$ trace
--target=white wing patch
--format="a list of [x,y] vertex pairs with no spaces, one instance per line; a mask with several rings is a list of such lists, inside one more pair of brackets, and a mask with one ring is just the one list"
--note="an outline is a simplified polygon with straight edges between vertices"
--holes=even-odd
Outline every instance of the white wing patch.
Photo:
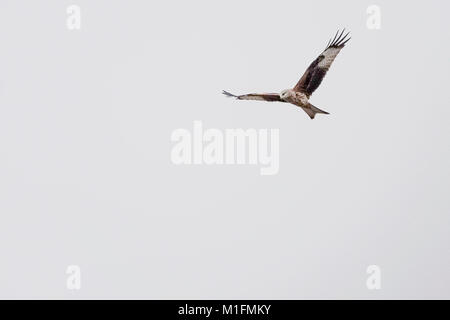
[[318,67],[321,68],[328,70],[338,54],[342,48],[335,48],[331,47],[324,51],[322,55],[325,57],[319,62]]

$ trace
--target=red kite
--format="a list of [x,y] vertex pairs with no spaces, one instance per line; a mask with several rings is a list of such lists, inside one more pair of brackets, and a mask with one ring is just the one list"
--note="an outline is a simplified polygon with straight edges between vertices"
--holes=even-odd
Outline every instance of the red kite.
[[223,90],[224,95],[241,100],[257,100],[275,102],[285,102],[293,104],[300,107],[313,119],[317,113],[328,114],[329,113],[320,109],[309,103],[309,99],[313,92],[318,88],[334,60],[340,51],[351,38],[347,38],[349,32],[344,35],[345,28],[341,33],[337,32],[333,39],[329,41],[326,48],[312,63],[308,68],[294,88],[285,90],[278,94],[276,93],[248,94],[237,96]]

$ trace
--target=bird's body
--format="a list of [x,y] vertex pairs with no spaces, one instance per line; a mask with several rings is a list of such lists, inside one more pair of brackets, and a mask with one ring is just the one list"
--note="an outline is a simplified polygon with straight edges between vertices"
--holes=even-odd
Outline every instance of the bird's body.
[[308,68],[302,77],[293,89],[289,89],[285,90],[280,93],[248,94],[237,96],[225,91],[222,92],[227,96],[234,97],[239,100],[255,100],[275,102],[286,102],[301,107],[313,120],[317,113],[329,114],[328,113],[312,105],[309,101],[309,99],[313,92],[318,88],[338,53],[344,47],[346,42],[351,39],[347,37],[348,33],[343,36],[344,30],[339,34],[338,30],[333,40],[330,40],[326,48],[322,53]]

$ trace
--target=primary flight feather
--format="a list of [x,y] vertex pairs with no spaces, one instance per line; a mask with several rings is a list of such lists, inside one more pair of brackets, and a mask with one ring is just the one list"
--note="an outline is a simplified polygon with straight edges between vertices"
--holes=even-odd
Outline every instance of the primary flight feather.
[[285,102],[293,104],[300,107],[313,119],[317,113],[329,114],[327,112],[322,110],[309,103],[309,99],[313,92],[318,88],[334,60],[340,51],[351,38],[348,38],[349,32],[344,35],[345,28],[342,32],[337,31],[333,39],[330,39],[324,51],[312,62],[294,88],[285,90],[280,93],[248,94],[237,96],[223,90],[223,94],[230,97],[234,97],[240,100],[255,100],[275,102]]

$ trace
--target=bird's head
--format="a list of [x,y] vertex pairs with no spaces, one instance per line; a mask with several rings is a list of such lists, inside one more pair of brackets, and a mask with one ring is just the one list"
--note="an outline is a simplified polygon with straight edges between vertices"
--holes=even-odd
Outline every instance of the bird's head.
[[287,90],[283,90],[280,94],[280,98],[284,100],[288,98],[292,95],[292,90],[290,89],[285,89]]

